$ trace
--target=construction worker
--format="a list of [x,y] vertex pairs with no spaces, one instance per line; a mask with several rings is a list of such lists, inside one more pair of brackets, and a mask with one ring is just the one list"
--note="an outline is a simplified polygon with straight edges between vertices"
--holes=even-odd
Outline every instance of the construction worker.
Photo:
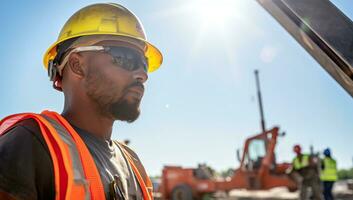
[[332,158],[331,154],[331,150],[328,148],[327,148],[323,151],[324,157],[321,162],[321,173],[320,177],[323,184],[324,190],[323,192],[325,200],[333,200],[334,198],[333,199],[332,189],[334,184],[338,177],[337,172],[337,167],[335,159]]
[[293,148],[294,153],[295,152],[296,156],[293,160],[292,164],[293,172],[294,173],[298,175],[299,175],[298,185],[300,189],[300,200],[307,200],[308,196],[308,189],[311,188],[313,200],[321,200],[322,198],[319,174],[318,173],[317,165],[311,155],[305,154],[302,153],[302,150],[300,145],[295,145]]
[[152,184],[142,164],[136,154],[127,146],[111,139],[112,130],[114,121],[119,120],[131,123],[138,118],[140,111],[139,107],[144,91],[144,85],[148,77],[147,73],[157,70],[162,62],[162,56],[159,50],[147,41],[144,30],[137,17],[127,9],[120,5],[111,3],[102,3],[88,6],[75,13],[66,23],[63,27],[56,42],[48,49],[44,56],[44,64],[55,89],[63,92],[65,101],[63,110],[61,114],[46,110],[39,114],[27,113],[11,115],[0,121],[0,199],[21,199],[70,200],[74,199],[83,200],[123,199],[152,200]]

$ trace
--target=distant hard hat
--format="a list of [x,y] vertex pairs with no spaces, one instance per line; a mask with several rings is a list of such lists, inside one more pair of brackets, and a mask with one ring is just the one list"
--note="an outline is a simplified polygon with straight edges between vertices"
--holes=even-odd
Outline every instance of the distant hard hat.
[[294,145],[293,150],[294,152],[299,154],[300,152],[301,154],[301,146],[297,144],[298,145]]
[[325,156],[331,156],[331,152],[329,148],[326,148],[323,153]]
[[70,39],[82,36],[107,35],[114,36],[123,41],[125,39],[128,41],[134,40],[137,42],[143,42],[145,45],[144,52],[148,62],[148,72],[153,72],[159,68],[163,60],[161,52],[153,45],[148,42],[142,25],[137,17],[130,11],[126,8],[118,4],[112,3],[100,3],[87,6],[78,11],[73,15],[70,18],[65,24],[62,29],[56,42],[49,47],[44,56],[43,62],[46,69],[48,69],[50,63],[54,61],[58,53],[57,49],[58,45]]

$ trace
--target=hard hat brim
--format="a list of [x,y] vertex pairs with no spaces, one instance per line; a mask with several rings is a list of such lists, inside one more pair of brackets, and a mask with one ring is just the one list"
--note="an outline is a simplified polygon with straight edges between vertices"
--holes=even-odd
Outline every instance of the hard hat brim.
[[75,35],[56,42],[50,46],[47,50],[44,55],[43,62],[45,70],[46,69],[48,69],[48,65],[50,60],[54,60],[57,54],[57,50],[56,47],[61,43],[69,39],[77,37],[95,35],[106,35],[119,36],[119,40],[118,38],[116,39],[121,41],[124,37],[145,43],[146,47],[145,52],[145,57],[147,58],[148,62],[148,72],[150,73],[156,71],[161,65],[163,61],[163,57],[161,53],[158,48],[144,39],[142,38],[133,37],[128,35],[120,34],[104,33],[99,32],[95,33],[91,33]]

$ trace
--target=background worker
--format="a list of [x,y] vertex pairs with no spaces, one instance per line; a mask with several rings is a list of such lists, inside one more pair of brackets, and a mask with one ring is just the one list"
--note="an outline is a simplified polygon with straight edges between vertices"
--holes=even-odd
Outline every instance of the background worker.
[[308,189],[311,188],[313,200],[321,200],[322,198],[321,186],[318,170],[317,164],[314,159],[312,155],[302,153],[302,149],[300,145],[296,145],[292,148],[296,155],[294,159],[293,158],[292,167],[293,173],[294,173],[300,177],[297,179],[300,190],[300,200],[307,200],[308,196]]
[[78,11],[66,22],[59,35],[58,40],[47,51],[44,56],[44,64],[53,83],[54,88],[63,92],[65,99],[63,110],[61,114],[49,111],[44,111],[40,114],[32,113],[25,113],[12,115],[0,121],[0,199],[27,199],[57,200],[84,199],[109,200],[121,199],[152,200],[152,184],[138,156],[127,146],[119,142],[112,140],[111,136],[114,122],[118,120],[131,123],[137,119],[140,113],[140,105],[144,92],[144,84],[148,78],[147,73],[158,69],[162,61],[162,57],[158,49],[146,41],[146,37],[142,26],[137,18],[132,12],[120,5],[111,3],[101,3],[88,6]]
[[325,200],[334,200],[332,192],[333,186],[338,177],[337,174],[337,167],[336,160],[332,158],[331,154],[331,150],[328,148],[327,148],[323,151],[324,157],[321,162],[321,173],[320,177],[323,184],[323,192]]

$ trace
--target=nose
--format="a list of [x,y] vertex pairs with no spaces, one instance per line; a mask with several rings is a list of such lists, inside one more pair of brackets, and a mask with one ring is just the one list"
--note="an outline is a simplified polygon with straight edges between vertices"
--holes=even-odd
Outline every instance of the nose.
[[135,79],[140,82],[143,83],[145,83],[146,82],[148,78],[148,74],[147,73],[143,68],[139,68],[138,70],[135,70],[133,75],[134,79]]

